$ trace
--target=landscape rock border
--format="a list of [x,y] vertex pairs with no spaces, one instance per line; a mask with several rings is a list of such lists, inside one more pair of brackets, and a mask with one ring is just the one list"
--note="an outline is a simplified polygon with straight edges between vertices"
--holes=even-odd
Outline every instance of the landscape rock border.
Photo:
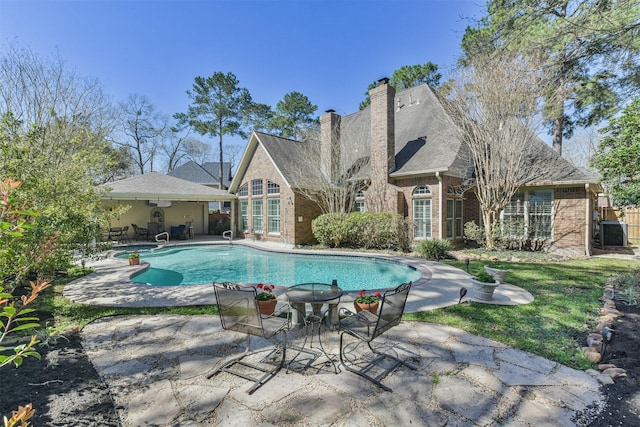
[[626,377],[626,371],[611,364],[601,363],[607,347],[614,338],[615,332],[615,323],[619,318],[625,315],[618,310],[615,301],[615,289],[611,282],[610,277],[605,285],[602,298],[603,306],[600,310],[600,317],[598,323],[586,339],[587,346],[583,348],[583,354],[589,360],[595,363],[599,363],[598,370],[590,369],[586,371],[604,385],[614,384],[614,379],[620,377]]

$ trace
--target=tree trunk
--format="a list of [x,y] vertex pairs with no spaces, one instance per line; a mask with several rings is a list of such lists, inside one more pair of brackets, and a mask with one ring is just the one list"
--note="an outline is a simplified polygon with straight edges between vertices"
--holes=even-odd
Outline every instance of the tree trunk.
[[[220,123],[219,126],[219,189],[223,189],[223,148],[222,127],[222,123]],[[222,208],[222,202],[220,207]]]
[[560,116],[556,118],[553,122],[553,149],[560,155],[562,155],[563,131],[564,119],[564,115],[560,115]]
[[492,231],[493,229],[494,220],[495,216],[492,211],[488,210],[483,210],[482,212],[484,225],[485,235],[485,243],[487,249],[493,249],[495,246],[495,241],[494,236]]

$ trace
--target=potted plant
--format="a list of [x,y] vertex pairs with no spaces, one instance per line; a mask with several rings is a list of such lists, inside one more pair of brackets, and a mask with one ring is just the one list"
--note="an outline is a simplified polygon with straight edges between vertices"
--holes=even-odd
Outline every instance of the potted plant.
[[139,265],[140,259],[140,255],[138,251],[139,250],[134,250],[133,252],[128,254],[129,264],[132,265]]
[[473,287],[472,287],[475,299],[482,301],[488,301],[492,300],[495,289],[499,284],[492,275],[485,271],[481,271],[475,276],[471,277]]
[[496,281],[500,283],[504,283],[505,276],[510,271],[507,269],[501,269],[499,265],[499,260],[496,256],[492,258],[493,263],[491,266],[487,265],[484,266],[484,269],[495,278]]
[[277,301],[276,297],[273,293],[275,286],[273,285],[259,283],[257,286],[258,291],[260,292],[256,295],[256,299],[260,313],[264,315],[272,315],[275,311]]
[[364,310],[371,312],[373,314],[377,314],[379,304],[379,300],[383,295],[377,291],[372,294],[374,295],[366,295],[366,290],[363,290],[358,293],[358,297],[354,301],[354,306],[357,313]]

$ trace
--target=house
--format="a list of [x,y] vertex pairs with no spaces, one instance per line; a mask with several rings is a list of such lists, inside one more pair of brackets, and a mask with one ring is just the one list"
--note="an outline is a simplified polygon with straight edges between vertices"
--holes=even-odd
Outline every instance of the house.
[[[315,243],[310,222],[321,213],[320,208],[303,195],[299,184],[304,176],[320,171],[327,176],[341,176],[348,172],[367,184],[366,190],[355,194],[357,208],[363,210],[386,210],[399,213],[414,223],[413,241],[436,238],[456,240],[462,239],[464,223],[474,220],[480,224],[479,205],[473,190],[461,191],[462,185],[470,170],[464,145],[458,138],[454,123],[436,93],[425,84],[397,92],[384,78],[378,86],[370,91],[371,105],[364,110],[343,117],[330,110],[320,117],[320,150],[312,149],[312,142],[300,142],[258,132],[252,133],[230,186],[229,191],[237,196],[237,234],[250,238],[296,245]],[[540,145],[535,162],[555,165],[516,194],[512,204],[505,209],[502,220],[507,223],[518,221],[525,224],[532,238],[545,239],[550,248],[590,254],[592,240],[592,216],[599,188],[597,178],[577,169],[563,159],[542,141],[537,140]]]
[[[201,165],[191,160],[168,172],[167,175],[182,179],[203,185],[215,188],[221,188],[219,179],[220,171],[220,162],[206,162]],[[223,176],[222,189],[228,189],[232,178],[231,171],[231,162],[223,162]],[[223,212],[229,213],[231,209],[231,202],[212,202],[209,206],[210,211],[219,210]]]
[[111,227],[122,227],[134,224],[144,228],[150,228],[149,223],[155,223],[154,229],[163,229],[170,232],[170,226],[178,226],[190,221],[194,235],[208,234],[209,226],[209,202],[230,203],[236,197],[225,190],[221,190],[163,174],[153,172],[143,175],[139,175],[102,185],[104,192],[101,197],[103,202],[106,206],[112,206],[125,205],[130,206],[129,210],[110,224]]
[[[219,166],[220,162],[206,162],[201,165],[191,160],[175,168],[167,173],[167,175],[196,183],[214,188],[221,188],[219,177],[220,173]],[[231,181],[231,162],[223,162],[223,176],[222,189],[228,189]],[[231,211],[231,207],[229,202],[220,203],[218,202],[212,202],[209,207],[210,210],[219,210],[227,212]]]
[[[182,179],[210,187],[219,188],[219,162],[206,162],[201,165],[192,160],[178,166],[167,173],[167,175]],[[222,189],[228,189],[231,181],[231,163],[227,162],[223,162],[223,178]]]

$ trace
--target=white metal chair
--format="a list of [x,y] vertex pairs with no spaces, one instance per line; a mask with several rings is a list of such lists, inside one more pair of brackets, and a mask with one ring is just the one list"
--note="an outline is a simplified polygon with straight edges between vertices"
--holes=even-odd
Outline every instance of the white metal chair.
[[[229,359],[207,376],[208,379],[221,372],[226,372],[254,382],[246,393],[251,394],[275,375],[284,365],[286,355],[287,341],[286,331],[291,327],[291,311],[287,305],[269,317],[260,314],[256,298],[257,292],[255,287],[244,287],[231,283],[213,284],[223,329],[244,333],[247,337],[245,352]],[[254,351],[250,351],[250,339],[251,335],[274,341],[276,345]],[[251,363],[243,359],[264,352],[268,353],[257,363]],[[282,353],[278,363],[274,366],[270,358],[278,353]],[[283,338],[280,343],[276,338],[282,333]],[[279,317],[282,313],[286,317]]]
[[[402,364],[415,371],[416,366],[389,353],[380,351],[371,346],[371,342],[379,336],[400,323],[412,283],[410,282],[401,285],[394,289],[384,293],[377,316],[367,311],[362,311],[356,314],[344,308],[339,309],[341,316],[347,316],[340,320],[340,361],[347,370],[363,377],[387,391],[393,390],[380,381]],[[357,339],[361,342],[365,342],[373,354],[373,358],[355,358],[347,354],[344,338],[345,334]],[[392,363],[386,364],[380,363],[385,359],[390,359]],[[374,376],[373,371],[378,371]]]

